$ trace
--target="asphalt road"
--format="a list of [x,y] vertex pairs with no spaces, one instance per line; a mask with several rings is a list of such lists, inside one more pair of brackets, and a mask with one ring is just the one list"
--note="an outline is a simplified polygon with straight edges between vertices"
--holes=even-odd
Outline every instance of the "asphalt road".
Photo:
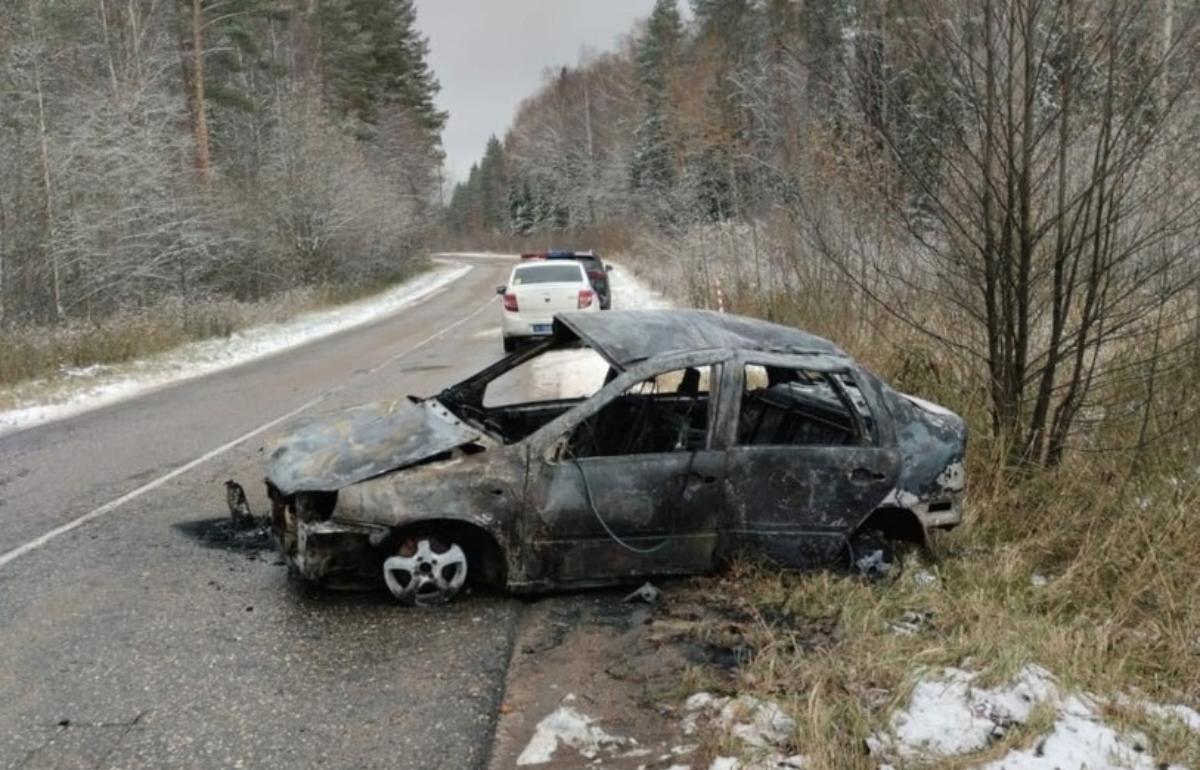
[[[36,544],[0,567],[0,768],[471,768],[485,761],[521,604],[497,596],[468,596],[441,610],[405,610],[387,596],[314,593],[291,582],[273,551],[221,547],[196,536],[226,514],[222,483],[231,477],[245,482],[256,512],[265,512],[259,454],[263,433],[237,440],[293,411],[326,411],[374,399],[435,392],[501,356],[494,286],[504,282],[509,267],[502,262],[461,258],[475,269],[443,290],[388,318],[289,351],[76,417],[0,438],[0,555]],[[96,517],[37,546],[38,538],[93,512]]]

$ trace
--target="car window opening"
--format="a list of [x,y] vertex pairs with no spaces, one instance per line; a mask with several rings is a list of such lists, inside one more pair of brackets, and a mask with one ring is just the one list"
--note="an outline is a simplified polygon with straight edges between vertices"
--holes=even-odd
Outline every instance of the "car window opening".
[[[743,446],[818,446],[859,444],[873,439],[873,422],[865,399],[851,377],[844,373],[833,374],[786,367],[750,364],[745,367],[744,387],[737,431],[737,444]],[[851,412],[850,403],[856,412]]]
[[655,376],[634,385],[578,425],[567,440],[566,457],[575,458],[622,456],[704,450],[707,446],[711,366],[687,368]]
[[574,263],[568,264],[542,264],[518,267],[513,272],[511,282],[512,286],[553,283],[578,283],[584,281],[584,274],[579,265]]

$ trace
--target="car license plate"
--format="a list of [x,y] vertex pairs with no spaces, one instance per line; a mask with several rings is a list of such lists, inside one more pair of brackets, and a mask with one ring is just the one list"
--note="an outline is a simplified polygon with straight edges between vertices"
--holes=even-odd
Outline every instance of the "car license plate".
[[534,334],[544,334],[549,335],[552,331],[552,324],[535,324],[531,327]]

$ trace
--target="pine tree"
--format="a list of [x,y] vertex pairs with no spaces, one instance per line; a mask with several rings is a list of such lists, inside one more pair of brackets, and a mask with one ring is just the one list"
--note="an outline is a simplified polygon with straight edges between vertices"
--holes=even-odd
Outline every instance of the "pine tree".
[[636,132],[636,143],[631,173],[633,188],[646,194],[646,202],[656,207],[655,217],[662,225],[668,212],[662,205],[664,194],[674,185],[675,173],[669,141],[670,85],[677,62],[683,35],[682,23],[676,0],[657,0],[644,35],[638,44],[636,54],[636,69],[639,89],[643,103],[641,120]]
[[500,233],[509,231],[508,197],[509,193],[509,184],[506,163],[501,142],[493,135],[488,141],[483,158],[479,167],[479,219],[485,229],[494,232]]
[[336,108],[364,124],[367,134],[378,123],[381,110],[387,106],[400,106],[421,127],[431,144],[438,144],[448,115],[436,107],[435,98],[440,86],[428,63],[429,43],[417,28],[414,0],[328,0],[317,10],[317,20],[321,33],[321,58],[323,79],[328,98]]

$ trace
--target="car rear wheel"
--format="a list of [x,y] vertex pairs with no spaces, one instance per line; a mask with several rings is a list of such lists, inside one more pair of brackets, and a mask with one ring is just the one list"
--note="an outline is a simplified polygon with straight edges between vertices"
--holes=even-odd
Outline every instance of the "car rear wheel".
[[506,353],[511,353],[515,351],[517,346],[517,339],[509,337],[503,337],[503,348]]
[[849,551],[849,567],[851,571],[870,580],[884,580],[893,579],[898,576],[901,570],[903,554],[908,544],[889,538],[879,530],[869,529],[860,531],[853,536],[848,543]]
[[410,606],[435,606],[447,603],[457,595],[465,583],[468,572],[468,561],[465,550],[456,542],[426,534],[417,533],[408,537],[402,542],[394,555],[385,560],[383,567],[385,581],[391,594],[403,604]]

